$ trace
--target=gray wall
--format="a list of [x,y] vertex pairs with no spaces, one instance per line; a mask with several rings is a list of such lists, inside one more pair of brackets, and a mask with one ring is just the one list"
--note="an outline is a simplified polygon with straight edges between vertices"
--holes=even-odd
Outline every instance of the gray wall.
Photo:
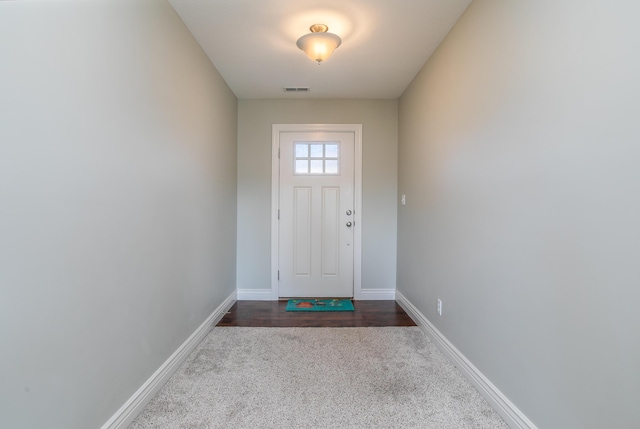
[[103,0],[54,2],[0,2],[0,288],[0,426],[8,428],[99,428],[235,289],[236,149],[237,100],[167,2],[152,0]]
[[[637,406],[640,399],[640,269],[640,139],[639,30],[636,22],[640,9],[636,2],[475,0],[399,101],[399,194],[407,194],[407,205],[399,209],[398,288],[419,310],[540,428],[629,428],[638,426]],[[435,313],[437,297],[444,300],[444,314],[439,318]]]
[[237,289],[270,289],[271,250],[270,246],[271,194],[271,166],[272,124],[331,123],[363,123],[363,166],[362,289],[395,289],[397,162],[397,100],[239,100],[238,119],[238,215],[237,256]]

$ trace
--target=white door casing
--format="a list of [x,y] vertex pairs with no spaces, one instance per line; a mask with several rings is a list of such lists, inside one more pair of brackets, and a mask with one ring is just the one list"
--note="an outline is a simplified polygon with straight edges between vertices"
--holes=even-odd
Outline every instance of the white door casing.
[[[272,193],[272,298],[312,296],[317,297],[360,297],[361,235],[360,227],[361,213],[361,124],[283,125],[276,123],[273,127]],[[315,149],[320,150],[320,155],[310,153]],[[313,170],[315,166],[325,170]]]

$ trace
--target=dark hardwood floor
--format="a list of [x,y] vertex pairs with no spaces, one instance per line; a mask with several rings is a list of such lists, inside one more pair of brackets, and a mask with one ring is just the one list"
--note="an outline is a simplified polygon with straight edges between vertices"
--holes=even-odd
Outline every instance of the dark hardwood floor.
[[285,312],[287,301],[237,301],[230,310],[216,326],[269,327],[373,327],[396,326],[417,326],[395,301],[353,301],[355,311],[351,312]]

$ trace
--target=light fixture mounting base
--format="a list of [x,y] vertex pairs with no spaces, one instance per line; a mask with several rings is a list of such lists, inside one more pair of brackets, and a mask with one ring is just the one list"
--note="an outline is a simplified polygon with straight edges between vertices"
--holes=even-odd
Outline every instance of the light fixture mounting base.
[[328,26],[324,24],[314,24],[310,26],[310,30],[312,33],[327,32],[328,30]]

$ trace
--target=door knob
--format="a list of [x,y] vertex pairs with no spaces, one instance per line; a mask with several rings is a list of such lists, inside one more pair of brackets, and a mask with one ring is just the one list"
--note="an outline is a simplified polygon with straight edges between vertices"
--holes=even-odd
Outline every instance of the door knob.
[[352,221],[351,223],[350,221],[346,223],[347,228],[348,227],[351,227],[352,225]]
[[351,210],[347,210],[346,213],[346,215],[350,216],[352,213],[352,211]]

